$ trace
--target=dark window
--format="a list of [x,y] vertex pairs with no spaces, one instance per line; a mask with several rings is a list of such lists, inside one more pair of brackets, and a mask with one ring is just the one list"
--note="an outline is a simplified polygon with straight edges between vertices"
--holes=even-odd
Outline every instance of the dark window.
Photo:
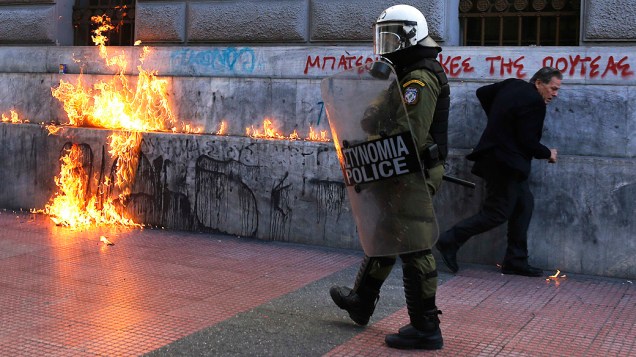
[[96,26],[91,19],[94,16],[107,15],[111,20],[111,24],[116,28],[104,34],[108,37],[107,45],[112,46],[129,46],[134,44],[134,0],[76,0],[73,9],[74,45],[81,46],[94,45],[92,38]]
[[580,0],[460,0],[459,7],[459,15],[462,32],[462,45],[471,46],[525,46],[529,45],[552,46],[579,46]]

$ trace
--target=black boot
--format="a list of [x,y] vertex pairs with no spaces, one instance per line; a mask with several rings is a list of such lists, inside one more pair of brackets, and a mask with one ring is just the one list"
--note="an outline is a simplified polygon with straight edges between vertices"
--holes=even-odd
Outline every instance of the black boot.
[[440,321],[438,316],[442,312],[439,310],[424,311],[416,328],[412,323],[399,329],[399,333],[386,336],[385,341],[389,347],[401,349],[416,349],[435,350],[443,348],[443,338],[439,327]]
[[432,279],[437,277],[437,271],[425,273],[416,268],[416,264],[407,264],[404,262],[406,257],[401,255],[403,262],[403,272],[404,288],[409,316],[411,323],[399,329],[399,333],[386,336],[385,341],[389,347],[401,349],[418,349],[435,350],[443,348],[443,338],[439,327],[440,321],[438,316],[442,312],[435,307],[435,297],[424,298],[423,284],[426,279]]
[[338,307],[347,311],[350,317],[355,323],[363,326],[368,324],[369,320],[375,309],[379,296],[380,288],[384,280],[375,279],[369,276],[370,264],[371,258],[365,256],[357,275],[354,287],[353,289],[342,286],[334,286],[330,288],[330,296]]

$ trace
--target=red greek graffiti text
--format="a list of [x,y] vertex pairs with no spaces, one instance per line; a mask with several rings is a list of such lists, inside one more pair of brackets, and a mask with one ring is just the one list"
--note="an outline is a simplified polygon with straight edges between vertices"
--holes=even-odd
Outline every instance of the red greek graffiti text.
[[578,74],[585,77],[589,73],[589,78],[595,78],[599,76],[604,79],[610,73],[616,76],[624,77],[631,77],[634,73],[631,69],[630,64],[626,62],[630,59],[626,55],[616,62],[614,56],[609,56],[607,60],[603,60],[602,56],[597,56],[593,58],[588,56],[584,57],[578,55],[574,56],[570,55],[569,58],[548,56],[543,59],[543,65],[553,67],[560,70],[562,73],[566,73],[571,76]]
[[490,67],[489,72],[493,76],[498,68],[500,76],[509,75],[514,73],[517,78],[522,78],[526,77],[526,73],[522,72],[524,68],[522,61],[526,56],[521,56],[514,60],[510,58],[505,58],[501,56],[496,56],[492,57],[486,57],[485,60],[490,63]]
[[359,56],[341,55],[339,58],[335,56],[320,56],[318,55],[312,58],[312,56],[308,55],[305,67],[304,74],[307,74],[310,68],[316,68],[324,71],[325,69],[332,70],[346,70],[360,66],[365,63],[369,63],[374,61],[374,58],[366,56]]
[[446,58],[441,54],[439,54],[439,62],[442,66],[446,74],[452,77],[457,77],[463,73],[470,73],[475,71],[475,67],[471,66],[470,62],[472,58],[470,57],[463,59],[462,60],[462,56],[447,56]]

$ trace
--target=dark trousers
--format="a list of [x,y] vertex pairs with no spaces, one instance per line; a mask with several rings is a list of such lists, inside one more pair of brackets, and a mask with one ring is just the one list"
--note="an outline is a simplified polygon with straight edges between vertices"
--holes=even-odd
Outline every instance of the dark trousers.
[[527,233],[534,207],[534,198],[529,188],[528,180],[494,160],[485,160],[475,163],[475,171],[484,178],[486,185],[486,197],[480,212],[458,223],[440,237],[446,244],[450,244],[458,248],[475,235],[488,231],[508,221],[507,242],[507,249],[502,265],[509,267],[522,267],[526,265],[528,260]]

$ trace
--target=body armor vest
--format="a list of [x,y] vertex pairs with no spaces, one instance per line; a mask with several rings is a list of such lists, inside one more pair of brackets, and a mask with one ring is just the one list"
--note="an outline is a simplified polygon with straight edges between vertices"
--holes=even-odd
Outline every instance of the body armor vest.
[[433,73],[436,77],[441,87],[440,93],[437,99],[433,120],[429,130],[435,144],[437,143],[439,155],[438,160],[442,161],[446,159],[448,152],[448,121],[450,102],[450,88],[448,83],[448,79],[440,63],[436,60],[432,58],[424,58],[417,62],[401,69],[397,75],[400,79],[405,75],[410,72],[417,69],[425,69]]

